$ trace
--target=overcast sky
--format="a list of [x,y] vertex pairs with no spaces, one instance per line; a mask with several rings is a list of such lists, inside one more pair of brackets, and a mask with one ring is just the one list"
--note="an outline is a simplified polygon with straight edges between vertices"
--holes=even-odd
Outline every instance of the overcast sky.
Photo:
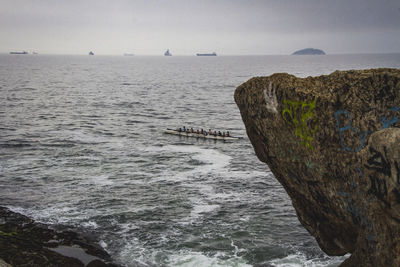
[[290,54],[296,50],[308,47],[320,48],[329,53],[381,53],[400,52],[400,0],[230,0],[84,0],[0,0],[0,52],[25,50],[53,54],[86,54],[91,50],[98,54],[113,54],[120,55],[126,52],[134,53],[138,55],[160,55],[169,47],[173,55],[192,55],[198,52],[216,52],[221,55]]

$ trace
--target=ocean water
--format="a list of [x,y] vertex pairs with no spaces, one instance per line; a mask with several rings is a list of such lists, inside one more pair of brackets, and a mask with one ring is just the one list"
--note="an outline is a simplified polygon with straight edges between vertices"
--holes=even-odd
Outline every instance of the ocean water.
[[[336,70],[388,67],[400,68],[400,54],[380,55],[276,56],[160,57],[9,55],[0,55],[0,204],[45,223],[70,225],[84,232],[92,232],[117,262],[127,266],[336,266],[347,257],[328,257],[319,248],[315,241],[300,224],[288,196],[265,164],[259,162],[246,135],[244,126],[233,98],[235,88],[253,76],[264,76],[279,72],[287,72],[301,77],[331,73]],[[183,126],[187,127],[222,130],[228,130],[234,135],[245,138],[234,142],[194,139],[163,134],[163,129]]]

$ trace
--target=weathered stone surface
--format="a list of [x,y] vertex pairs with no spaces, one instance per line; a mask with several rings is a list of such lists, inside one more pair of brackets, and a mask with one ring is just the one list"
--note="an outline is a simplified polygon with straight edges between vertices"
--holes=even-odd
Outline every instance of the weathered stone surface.
[[[111,263],[111,259],[107,252],[93,242],[90,238],[71,231],[60,231],[52,229],[47,225],[35,222],[27,217],[13,212],[6,208],[0,206],[0,258],[14,267],[21,266],[27,266],[31,267],[36,266],[68,266],[72,267],[79,266],[102,266],[117,267],[118,265]],[[55,252],[59,250],[62,254]],[[2,264],[0,259],[0,265]]]
[[400,266],[400,125],[400,70],[392,69],[372,69],[356,71],[338,71],[326,76],[300,78],[286,74],[277,74],[267,77],[256,77],[239,86],[235,93],[235,100],[240,110],[250,140],[259,159],[266,163],[290,196],[300,221],[303,225],[316,239],[321,248],[329,255],[353,254],[341,265],[346,266]]
[[0,260],[0,267],[12,267],[12,266],[8,264],[1,259]]

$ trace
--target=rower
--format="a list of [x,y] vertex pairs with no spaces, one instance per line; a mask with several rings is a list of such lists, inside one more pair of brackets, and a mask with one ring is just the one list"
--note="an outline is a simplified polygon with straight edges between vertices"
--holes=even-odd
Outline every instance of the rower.
[[181,131],[186,132],[186,130],[185,126],[183,126],[183,130]]
[[227,131],[226,136],[229,137],[230,135],[229,131]]
[[218,136],[221,136],[222,135],[220,131],[218,131]]
[[211,129],[209,129],[208,134],[211,135],[212,135],[212,133]]

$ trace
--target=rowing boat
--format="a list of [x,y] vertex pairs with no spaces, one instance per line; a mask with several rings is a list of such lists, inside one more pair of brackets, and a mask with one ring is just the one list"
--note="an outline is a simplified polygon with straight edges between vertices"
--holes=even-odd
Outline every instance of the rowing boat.
[[181,132],[177,130],[172,129],[168,129],[163,132],[166,134],[177,135],[182,136],[198,138],[212,139],[217,140],[229,140],[231,141],[240,139],[240,137],[227,136],[209,135],[200,134],[194,133]]

